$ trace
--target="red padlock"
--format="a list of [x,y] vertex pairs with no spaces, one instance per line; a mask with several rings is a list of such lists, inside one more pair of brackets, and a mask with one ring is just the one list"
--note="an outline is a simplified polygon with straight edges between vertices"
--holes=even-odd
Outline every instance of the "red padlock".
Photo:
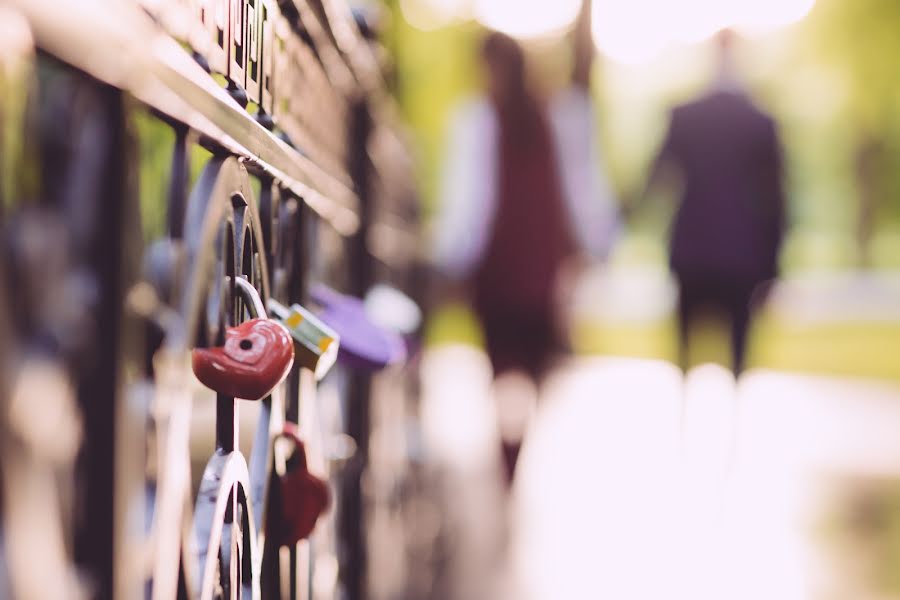
[[326,482],[310,473],[308,469],[304,445],[294,424],[286,422],[282,435],[294,442],[297,461],[279,480],[280,511],[274,511],[280,518],[270,519],[268,529],[270,533],[276,536],[281,546],[292,546],[311,535],[320,516],[326,511],[330,504],[330,491]]
[[225,331],[225,346],[193,349],[192,364],[195,375],[204,385],[221,394],[247,400],[260,400],[269,394],[285,377],[293,364],[294,356],[294,344],[289,332],[280,323],[266,319],[253,319]]

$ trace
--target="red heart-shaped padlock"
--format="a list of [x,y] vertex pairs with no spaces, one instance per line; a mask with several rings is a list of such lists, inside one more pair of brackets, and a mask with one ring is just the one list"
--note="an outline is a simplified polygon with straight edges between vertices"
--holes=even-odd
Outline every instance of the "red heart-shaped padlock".
[[294,354],[293,341],[288,331],[280,323],[265,319],[252,319],[236,327],[228,328],[225,334],[225,345],[220,347],[193,349],[192,364],[195,375],[204,385],[221,394],[247,400],[260,400],[270,393],[284,378],[293,364]]
[[286,423],[283,434],[294,442],[297,461],[286,474],[280,477],[280,522],[275,523],[270,520],[269,531],[276,536],[282,546],[292,546],[309,537],[314,529],[318,519],[327,509],[330,504],[330,492],[326,482],[312,474],[308,470],[304,445],[292,423]]

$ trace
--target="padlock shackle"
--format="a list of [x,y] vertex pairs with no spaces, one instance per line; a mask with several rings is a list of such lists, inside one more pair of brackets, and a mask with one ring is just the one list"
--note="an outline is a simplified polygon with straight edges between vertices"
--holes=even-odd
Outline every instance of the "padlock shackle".
[[308,464],[307,459],[305,445],[300,435],[297,425],[291,422],[285,422],[282,431],[276,435],[276,439],[287,439],[293,443],[295,452],[297,455],[299,463],[302,468],[306,469]]
[[234,282],[240,295],[247,304],[247,307],[253,318],[268,319],[266,310],[258,291],[246,278],[239,276],[235,278]]

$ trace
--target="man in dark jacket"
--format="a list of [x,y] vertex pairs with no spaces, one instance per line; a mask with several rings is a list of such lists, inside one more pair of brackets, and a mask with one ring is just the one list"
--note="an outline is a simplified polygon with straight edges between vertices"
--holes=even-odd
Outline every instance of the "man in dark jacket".
[[688,339],[692,320],[701,308],[721,309],[730,319],[733,372],[738,375],[744,370],[747,338],[752,313],[762,285],[775,277],[784,224],[783,165],[776,123],[753,103],[732,74],[732,33],[724,32],[718,36],[719,68],[714,88],[698,99],[673,109],[668,132],[651,174],[651,183],[668,171],[678,176],[683,190],[671,231],[670,266],[679,284],[678,316],[681,366],[688,367]]

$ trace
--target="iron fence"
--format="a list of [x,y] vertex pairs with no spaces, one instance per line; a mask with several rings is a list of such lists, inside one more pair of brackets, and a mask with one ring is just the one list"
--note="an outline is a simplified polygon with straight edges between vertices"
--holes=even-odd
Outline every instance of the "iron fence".
[[[372,371],[342,366],[321,385],[337,401],[337,424],[327,424],[317,394],[329,343],[340,342],[314,310],[286,324],[294,336],[293,364],[257,402],[238,399],[227,387],[211,392],[197,382],[198,350],[227,350],[232,335],[246,351],[263,339],[249,329],[279,306],[323,307],[314,291],[332,288],[360,298],[379,281],[410,292],[416,281],[416,201],[411,162],[372,48],[350,8],[339,0],[3,0],[0,4],[0,239],[0,481],[0,596],[19,598],[257,598],[366,597],[365,493]],[[332,506],[308,537],[291,507],[308,505],[314,492],[284,484],[300,471],[329,484]],[[214,399],[213,440],[202,473],[190,463],[198,450],[191,419],[199,395]],[[140,119],[167,142],[161,146],[143,144]],[[254,412],[252,436],[240,436],[242,408]],[[148,148],[166,168],[157,173],[144,165]],[[156,202],[142,193],[149,177],[165,201]],[[408,385],[394,373],[393,393],[404,399]],[[162,214],[159,228],[148,227],[150,214]],[[302,336],[315,334],[316,345],[298,345]]]

